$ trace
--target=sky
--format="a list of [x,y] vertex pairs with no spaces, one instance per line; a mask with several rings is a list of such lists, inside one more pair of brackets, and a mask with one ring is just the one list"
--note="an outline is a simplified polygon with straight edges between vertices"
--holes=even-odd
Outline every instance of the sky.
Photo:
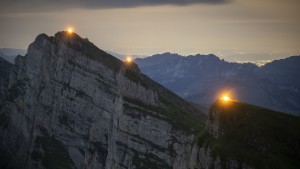
[[212,53],[226,60],[242,61],[278,59],[293,55],[300,55],[300,0],[294,0],[114,0],[62,0],[58,1],[48,0],[0,0],[0,48],[15,48],[26,49],[39,33],[53,35],[58,31],[65,30],[71,25],[77,34],[88,39],[103,50],[130,55],[149,55],[167,52],[178,53],[183,55]]

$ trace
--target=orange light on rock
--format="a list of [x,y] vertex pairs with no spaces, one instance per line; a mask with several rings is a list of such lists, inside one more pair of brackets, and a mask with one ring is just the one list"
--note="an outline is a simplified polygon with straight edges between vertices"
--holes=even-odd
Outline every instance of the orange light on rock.
[[67,28],[67,32],[70,34],[74,33],[73,32],[73,28],[72,27],[68,27],[70,28]]
[[126,56],[126,61],[127,63],[131,63],[132,62],[132,58],[128,56],[127,58]]
[[222,100],[227,101],[231,100],[229,96],[225,95],[222,97]]

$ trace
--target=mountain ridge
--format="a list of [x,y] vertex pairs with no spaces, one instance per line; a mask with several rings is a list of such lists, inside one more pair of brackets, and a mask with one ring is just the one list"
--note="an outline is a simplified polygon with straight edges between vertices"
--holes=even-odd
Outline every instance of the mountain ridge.
[[[294,114],[300,114],[300,104],[298,101],[300,98],[299,87],[297,77],[300,76],[299,69],[292,70],[290,66],[286,65],[283,71],[278,71],[283,75],[279,76],[273,63],[282,62],[289,59],[284,59],[281,61],[276,61],[266,64],[266,66],[260,67],[250,63],[231,63],[220,59],[214,55],[199,55],[184,57],[177,54],[164,53],[160,55],[155,55],[151,57],[140,59],[136,59],[136,63],[140,66],[141,71],[153,79],[171,90],[180,96],[188,100],[204,105],[210,105],[224,92],[229,92],[236,99],[253,104],[277,110]],[[295,56],[293,60],[293,64],[300,65],[299,56]],[[166,57],[172,58],[173,60],[162,59]]]
[[22,49],[6,48],[0,48],[0,57],[1,57],[6,60],[13,64],[14,64],[14,60],[17,55],[24,55],[26,54],[26,50]]

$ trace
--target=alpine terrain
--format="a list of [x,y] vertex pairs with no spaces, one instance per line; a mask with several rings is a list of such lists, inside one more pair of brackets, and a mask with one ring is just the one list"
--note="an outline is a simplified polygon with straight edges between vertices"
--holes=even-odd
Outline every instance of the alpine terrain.
[[181,98],[141,73],[137,65],[133,62],[123,62],[98,48],[86,38],[82,38],[75,33],[59,32],[52,36],[41,34],[31,43],[25,56],[16,56],[15,65],[5,64],[7,68],[1,66],[1,71],[0,120],[0,168],[41,169],[171,169],[237,169],[286,168],[295,169],[300,167],[300,119],[297,117],[231,100],[218,100],[212,106],[208,115],[201,112],[197,107]]

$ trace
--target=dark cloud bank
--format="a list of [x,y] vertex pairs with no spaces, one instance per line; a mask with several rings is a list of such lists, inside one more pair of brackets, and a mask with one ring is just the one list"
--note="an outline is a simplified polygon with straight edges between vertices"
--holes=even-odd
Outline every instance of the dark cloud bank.
[[187,5],[204,3],[211,4],[215,4],[224,3],[230,0],[0,0],[0,13],[10,13],[33,12],[54,11],[58,11],[76,8],[102,9],[109,8],[128,8],[146,6],[170,5],[182,6]]

